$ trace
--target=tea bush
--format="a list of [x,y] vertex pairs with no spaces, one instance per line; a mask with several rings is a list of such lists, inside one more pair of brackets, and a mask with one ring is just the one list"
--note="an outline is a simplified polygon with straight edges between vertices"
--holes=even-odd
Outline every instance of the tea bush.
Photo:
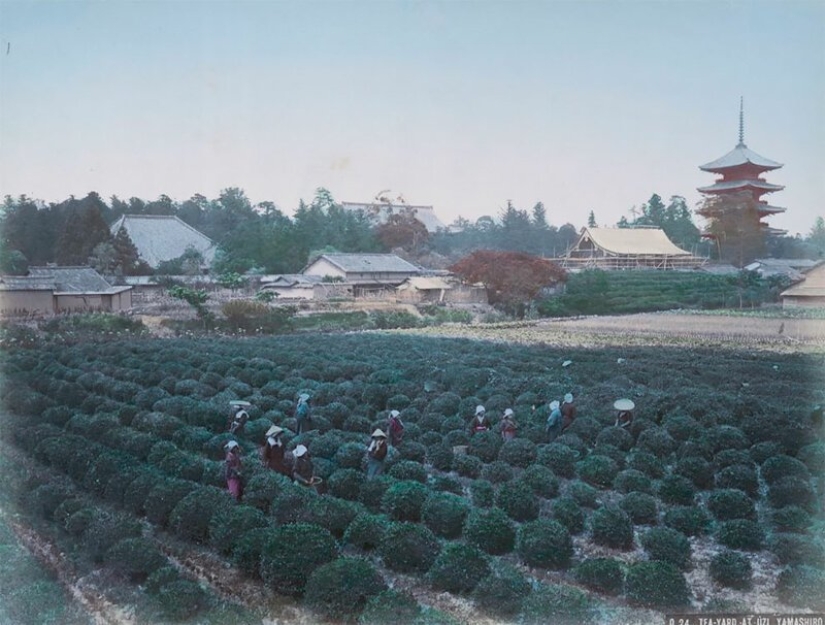
[[755,521],[743,519],[736,519],[723,522],[718,526],[716,538],[719,543],[724,546],[733,549],[752,551],[759,551],[763,546],[765,538],[764,532],[761,526]]
[[631,565],[628,569],[625,580],[625,592],[629,601],[633,604],[654,608],[672,609],[689,605],[690,597],[690,591],[683,573],[671,563],[654,561],[652,562],[641,562]]
[[756,519],[756,511],[754,503],[745,493],[740,490],[734,489],[722,489],[714,491],[708,498],[707,503],[708,509],[716,519],[723,521],[735,519]]
[[580,583],[596,591],[610,595],[617,595],[622,591],[624,584],[624,572],[622,564],[614,558],[587,558],[574,568],[574,577]]
[[167,564],[167,560],[160,552],[153,542],[143,537],[134,537],[120,540],[107,550],[104,556],[104,562],[113,570],[127,577],[134,583],[142,583],[154,572]]
[[226,554],[231,554],[241,537],[249,531],[255,529],[268,527],[271,523],[261,510],[252,506],[240,504],[232,507],[220,514],[213,514],[209,522],[209,543],[220,552]]
[[664,428],[654,426],[643,431],[638,437],[636,443],[636,447],[641,451],[646,451],[660,458],[666,457],[676,451],[677,444]]
[[[366,450],[364,445],[357,443],[345,443],[338,449],[333,458],[334,463],[340,468],[344,468],[360,470],[364,461]],[[365,429],[369,429],[369,423]]]
[[562,625],[573,625],[593,621],[595,605],[587,593],[575,587],[563,585],[552,585],[542,584],[523,600],[520,622],[523,625],[544,625],[551,623]]
[[540,505],[539,500],[530,487],[524,481],[516,481],[499,488],[495,496],[496,505],[506,512],[509,517],[516,521],[529,521],[537,518],[539,513]]
[[435,590],[456,593],[469,593],[477,586],[480,581],[490,573],[489,558],[478,548],[468,544],[454,543],[446,546],[438,556],[427,574],[427,578]]
[[797,532],[802,533],[806,532],[811,525],[812,521],[811,515],[804,509],[798,506],[791,505],[774,510],[771,515],[772,524],[776,531],[783,532]]
[[498,454],[498,460],[509,464],[515,467],[526,468],[536,460],[537,454],[537,446],[532,442],[523,438],[517,438],[505,442],[501,447]]
[[211,487],[199,487],[181,499],[171,512],[169,516],[169,526],[172,532],[181,538],[198,543],[207,543],[209,536],[209,529],[211,521],[214,516],[227,516],[235,503],[227,491]]
[[162,586],[157,593],[157,597],[165,615],[175,621],[180,621],[188,619],[208,607],[210,600],[208,594],[195,582],[184,579],[178,579]]
[[452,448],[447,445],[439,444],[430,446],[427,450],[427,459],[434,468],[440,471],[450,471],[453,467],[454,457]]
[[494,505],[495,493],[495,489],[489,481],[485,480],[476,480],[471,483],[470,488],[473,506],[480,508],[489,508]]
[[687,536],[698,536],[703,534],[708,530],[711,520],[703,508],[692,506],[676,506],[668,508],[665,513],[663,519],[664,524],[682,533]]
[[582,506],[590,508],[596,508],[599,504],[599,491],[595,488],[583,482],[577,480],[569,483],[565,492],[565,494],[572,497]]
[[748,590],[752,584],[752,567],[748,558],[744,555],[735,551],[725,550],[714,555],[711,560],[709,569],[711,577],[715,582],[723,586],[740,590]]
[[624,428],[614,426],[603,428],[596,438],[596,446],[609,445],[617,448],[622,451],[629,452],[634,442],[632,435]]
[[389,623],[396,625],[415,625],[421,613],[421,608],[413,596],[405,592],[392,589],[391,588],[369,598],[364,609],[358,619],[358,625],[385,625]]
[[562,496],[555,500],[552,505],[551,510],[552,517],[564,525],[572,535],[581,533],[584,529],[586,515],[575,499],[569,496]]
[[785,455],[778,455],[767,459],[761,466],[761,475],[768,484],[772,485],[785,478],[792,477],[798,478],[806,481],[810,479],[810,473],[804,463],[791,456]]
[[582,480],[590,484],[599,488],[604,489],[610,486],[617,475],[619,469],[617,463],[610,458],[602,455],[593,454],[576,464],[576,469],[579,476]]
[[433,493],[428,496],[423,505],[421,517],[424,523],[436,536],[451,539],[460,537],[466,517],[469,512],[469,507],[464,498],[450,493]]
[[500,484],[512,480],[514,476],[514,472],[511,466],[505,462],[501,461],[494,461],[483,466],[481,473],[481,478],[495,484]]
[[572,478],[575,474],[576,462],[578,458],[578,454],[570,448],[564,445],[555,443],[537,447],[537,462],[551,469],[556,475],[566,478]]
[[377,513],[381,511],[382,502],[384,495],[391,485],[397,481],[388,476],[382,476],[377,479],[367,480],[362,484],[358,498],[358,501],[364,505],[372,512]]
[[627,469],[617,474],[612,483],[613,489],[619,492],[624,493],[636,492],[650,494],[653,492],[653,484],[651,478],[640,471],[633,469]]
[[780,479],[769,486],[768,495],[768,500],[772,508],[780,508],[791,505],[796,505],[801,507],[808,511],[813,512],[817,509],[817,496],[810,483],[798,477],[791,476]]
[[772,536],[769,545],[770,550],[782,565],[808,565],[822,569],[825,564],[825,549],[821,544],[811,537],[806,535],[777,533]]
[[660,527],[649,530],[641,536],[640,542],[651,560],[668,562],[681,569],[689,568],[691,560],[691,546],[685,535],[673,529],[665,527]]
[[337,558],[337,547],[334,539],[328,531],[316,525],[299,523],[281,526],[271,531],[269,538],[263,547],[260,557],[260,574],[265,583],[280,593],[295,595],[303,594],[309,577],[315,569]]
[[715,479],[717,488],[726,489],[737,489],[746,493],[749,497],[757,498],[759,494],[758,478],[755,469],[748,465],[740,464],[734,464],[724,468],[717,473]]
[[606,506],[598,509],[594,512],[591,521],[591,532],[593,540],[597,544],[624,550],[632,549],[633,543],[633,525],[629,516],[622,510],[615,506]]
[[532,464],[525,469],[519,479],[525,482],[537,496],[547,498],[552,498],[557,496],[559,491],[559,481],[554,474],[551,469],[539,464]]
[[517,533],[516,551],[523,562],[529,566],[558,570],[569,568],[573,553],[573,546],[570,534],[565,526],[556,521],[543,519],[526,523],[520,526]]
[[460,495],[464,495],[464,487],[460,479],[449,475],[435,475],[430,477],[429,484],[430,488],[434,491],[447,492]]
[[531,592],[531,585],[517,569],[506,564],[499,564],[492,573],[480,581],[473,594],[476,604],[486,613],[504,617],[511,617],[519,612],[523,601]]
[[427,484],[427,473],[425,467],[418,462],[407,460],[401,460],[393,465],[388,472],[390,476],[399,480],[410,481],[415,481],[423,484]]
[[651,453],[637,450],[629,455],[627,463],[627,468],[638,470],[652,478],[659,479],[665,475],[665,467],[661,460]]
[[674,468],[674,473],[690,480],[697,488],[704,489],[708,489],[713,487],[715,474],[713,465],[702,457],[694,456],[688,456],[680,459],[676,464]]
[[376,515],[364,512],[355,517],[348,526],[343,537],[343,542],[365,551],[376,549],[380,544],[389,525],[388,519],[382,515]]
[[820,475],[825,474],[825,444],[822,441],[810,444],[803,447],[797,453],[796,458],[804,464],[812,475]]
[[387,529],[379,546],[379,552],[386,566],[393,570],[404,573],[425,573],[432,566],[441,550],[439,542],[433,533],[427,527],[414,523],[401,522],[391,524]]
[[339,469],[331,474],[326,483],[328,491],[332,496],[352,501],[357,501],[359,497],[361,487],[365,481],[366,477],[363,472],[353,469]]
[[770,440],[756,443],[749,450],[749,454],[752,461],[760,465],[765,462],[768,458],[782,454],[782,446],[775,441]]
[[634,524],[656,524],[658,520],[658,510],[656,498],[648,494],[635,491],[624,496],[619,503],[619,507],[628,514]]
[[475,433],[470,439],[467,453],[478,458],[483,462],[487,463],[492,462],[497,458],[503,442],[500,435],[492,431]]
[[726,425],[717,425],[705,431],[705,435],[711,448],[714,453],[724,450],[733,449],[740,449],[744,450],[750,448],[751,442],[742,430],[737,427]]
[[795,607],[818,610],[825,610],[825,573],[820,569],[808,566],[801,565],[786,568],[778,576],[776,586],[776,593],[781,602]]
[[480,476],[483,467],[483,463],[478,457],[465,454],[459,454],[454,457],[453,464],[454,469],[461,477],[476,478]]
[[564,434],[576,436],[582,440],[587,445],[594,445],[597,437],[603,428],[603,425],[593,418],[585,417],[577,417],[574,421],[566,430]]
[[[279,494],[283,492],[291,486],[291,481],[287,477],[271,471],[257,472],[250,476],[245,485],[243,501],[246,504],[257,508],[263,512],[269,512],[272,503]],[[221,465],[221,473],[223,468]]]
[[488,509],[473,508],[469,513],[465,521],[463,532],[464,537],[467,542],[480,548],[490,554],[498,555],[512,551],[515,541],[515,529],[513,523],[502,509],[493,507]]
[[409,521],[416,522],[420,520],[422,507],[430,491],[427,487],[418,482],[410,481],[399,481],[391,485],[383,495],[381,502],[381,509],[392,519],[398,521]]
[[307,582],[304,601],[310,608],[328,618],[352,623],[365,607],[369,599],[386,590],[387,586],[382,577],[370,562],[361,558],[342,557],[320,566],[310,576]]
[[658,493],[660,499],[665,503],[680,505],[692,505],[694,500],[695,491],[691,481],[679,475],[668,475],[660,481]]
[[327,529],[332,535],[338,539],[342,538],[349,525],[358,514],[363,511],[363,507],[356,503],[336,498],[329,495],[310,498],[300,517],[301,521],[314,524]]

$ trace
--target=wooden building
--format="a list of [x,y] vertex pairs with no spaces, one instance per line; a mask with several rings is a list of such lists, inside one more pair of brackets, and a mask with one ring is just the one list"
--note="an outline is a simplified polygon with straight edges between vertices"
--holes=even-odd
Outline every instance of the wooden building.
[[585,227],[581,232],[578,239],[561,260],[562,266],[567,269],[590,269],[595,268],[609,270],[643,269],[658,269],[662,270],[695,268],[705,263],[706,259],[697,257],[673,244],[662,229],[654,228],[607,228]]

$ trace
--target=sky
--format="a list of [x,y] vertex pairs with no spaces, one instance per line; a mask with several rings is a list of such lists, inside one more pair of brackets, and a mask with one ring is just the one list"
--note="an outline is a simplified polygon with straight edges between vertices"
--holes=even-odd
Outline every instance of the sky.
[[825,207],[825,1],[453,1],[449,2],[343,1],[29,1],[0,0],[0,196],[24,194],[50,203],[96,191],[103,197],[152,199],[165,194],[180,202],[198,193],[214,199],[226,187],[241,187],[253,203],[272,200],[286,215],[324,186],[340,201],[365,202],[387,188],[411,204],[432,205],[442,222],[499,215],[508,200],[523,210],[543,201],[550,224],[584,226],[592,209],[599,225],[612,225],[657,193],[665,199],[678,194],[694,209],[701,198],[695,187],[712,184],[714,176],[697,168],[734,148],[738,140],[740,96],[744,98],[745,142],[751,150],[785,165],[765,178],[787,188],[767,197],[788,211],[769,220],[771,226],[806,235]]

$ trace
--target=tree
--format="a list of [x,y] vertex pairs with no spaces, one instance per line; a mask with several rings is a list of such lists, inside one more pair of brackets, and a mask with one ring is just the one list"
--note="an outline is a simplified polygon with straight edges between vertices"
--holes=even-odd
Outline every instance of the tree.
[[206,303],[209,297],[208,293],[203,290],[197,290],[178,285],[175,285],[169,288],[168,292],[171,297],[185,301],[193,307],[199,319],[203,321],[205,328],[214,315],[206,308]]
[[488,250],[479,250],[460,260],[449,268],[466,281],[474,283],[481,282],[486,286],[490,303],[498,305],[508,312],[520,318],[524,317],[527,307],[543,288],[553,286],[566,279],[566,272],[551,261],[519,252],[500,252]]
[[56,260],[60,265],[84,265],[88,263],[93,250],[98,244],[111,239],[111,234],[102,214],[107,209],[97,193],[91,192],[82,200],[70,199],[63,229],[60,234],[57,245]]
[[593,228],[597,227],[597,224],[594,212],[595,211],[591,210],[588,216],[588,220],[587,223],[588,227]]
[[387,251],[397,248],[401,248],[409,252],[419,251],[429,238],[429,233],[425,225],[416,218],[413,211],[408,209],[389,216],[386,222],[378,226],[376,230],[378,239]]
[[706,232],[715,241],[717,258],[739,267],[743,267],[762,254],[765,248],[765,238],[758,210],[758,203],[748,192],[734,194],[710,196],[705,199],[697,212],[708,220]]
[[813,247],[817,257],[822,258],[825,253],[825,218],[818,216],[808,236],[808,243]]

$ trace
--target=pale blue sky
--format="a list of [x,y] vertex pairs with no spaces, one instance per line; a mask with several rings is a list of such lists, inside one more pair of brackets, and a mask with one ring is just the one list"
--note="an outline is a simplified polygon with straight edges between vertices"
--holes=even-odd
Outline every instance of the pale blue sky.
[[318,186],[328,187],[339,201],[368,201],[383,188],[404,194],[410,203],[432,204],[443,221],[497,214],[508,199],[526,210],[543,200],[551,223],[583,225],[591,208],[601,224],[612,224],[653,194],[685,196],[692,208],[701,197],[695,189],[714,180],[697,166],[720,157],[736,145],[740,94],[745,98],[746,143],[753,150],[786,166],[766,179],[788,187],[769,199],[789,212],[769,220],[772,226],[805,233],[825,209],[825,1],[647,2],[272,2],[165,1],[45,2],[0,1],[0,194],[25,194],[51,202],[96,190],[100,195],[152,199],[163,193],[181,201],[198,192],[212,198],[227,186],[242,187],[253,202],[272,200],[288,214]]

